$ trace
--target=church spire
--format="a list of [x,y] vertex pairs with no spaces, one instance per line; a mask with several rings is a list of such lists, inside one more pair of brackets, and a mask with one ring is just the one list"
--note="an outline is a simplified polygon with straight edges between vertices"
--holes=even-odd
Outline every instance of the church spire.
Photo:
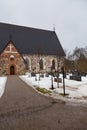
[[55,23],[53,26],[53,30],[55,33]]

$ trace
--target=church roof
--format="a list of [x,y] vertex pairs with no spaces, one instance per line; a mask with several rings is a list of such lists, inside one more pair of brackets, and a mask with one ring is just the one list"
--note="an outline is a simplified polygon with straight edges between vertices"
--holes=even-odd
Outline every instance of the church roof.
[[21,54],[36,54],[40,53],[41,54],[52,55],[56,55],[65,56],[65,55],[64,51],[56,34],[55,31],[50,31],[46,30],[38,29],[27,27],[15,25],[10,24],[0,23],[0,52],[2,52],[4,48],[8,43],[10,40],[13,41],[14,44],[18,50]]

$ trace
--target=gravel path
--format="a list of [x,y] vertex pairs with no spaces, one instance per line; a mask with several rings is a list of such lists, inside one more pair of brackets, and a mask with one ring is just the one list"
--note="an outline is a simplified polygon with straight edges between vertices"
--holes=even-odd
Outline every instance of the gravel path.
[[78,105],[66,104],[64,101],[52,99],[53,98],[46,97],[38,93],[16,76],[8,76],[5,92],[3,96],[0,100],[0,130],[87,130],[87,106],[85,105],[82,106]]

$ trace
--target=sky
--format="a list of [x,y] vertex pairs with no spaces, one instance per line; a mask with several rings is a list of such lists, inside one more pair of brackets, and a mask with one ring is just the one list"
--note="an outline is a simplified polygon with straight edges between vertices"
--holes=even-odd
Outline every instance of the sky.
[[75,48],[76,47],[86,47],[87,45],[87,0],[0,0],[0,22],[6,23],[19,25],[26,26],[30,27],[43,29],[52,31],[55,25],[55,30],[57,35],[64,50],[66,50],[72,52]]

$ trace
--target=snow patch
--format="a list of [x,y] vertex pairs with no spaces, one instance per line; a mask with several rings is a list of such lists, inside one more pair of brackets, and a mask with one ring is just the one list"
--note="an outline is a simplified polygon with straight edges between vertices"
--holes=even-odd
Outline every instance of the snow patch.
[[0,98],[1,98],[3,94],[5,89],[5,85],[7,80],[7,77],[0,77]]
[[[80,81],[70,80],[68,76],[65,80],[65,92],[69,94],[67,97],[67,98],[71,100],[74,99],[86,100],[85,99],[87,100],[87,75],[86,77],[82,77],[82,81]],[[31,77],[27,75],[24,75],[19,77],[26,82],[28,84],[34,86],[38,86],[42,88],[46,88],[48,90],[50,89],[52,84],[51,80],[51,76],[42,78],[41,77],[39,82],[38,79],[36,82],[35,77]],[[53,82],[53,87],[56,88],[52,91],[52,95],[55,97],[58,97],[59,99],[59,94],[62,93],[63,93],[63,83],[59,83],[59,89],[57,86],[57,82]],[[60,75],[60,78],[62,78],[62,75]]]

